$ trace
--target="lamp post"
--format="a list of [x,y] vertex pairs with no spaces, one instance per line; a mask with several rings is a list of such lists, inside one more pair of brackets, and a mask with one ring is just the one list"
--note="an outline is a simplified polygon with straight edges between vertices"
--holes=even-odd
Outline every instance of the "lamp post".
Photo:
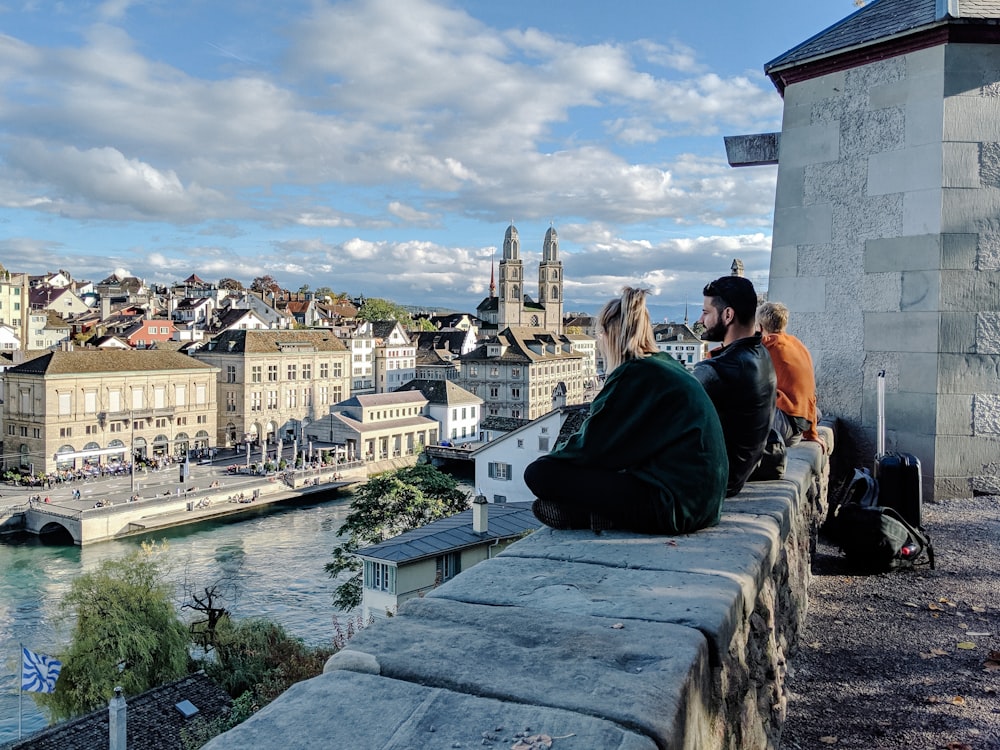
[[130,411],[130,428],[131,432],[130,445],[130,471],[131,493],[131,497],[134,497],[136,493],[135,480],[135,466],[136,462],[135,441],[135,426],[134,411]]

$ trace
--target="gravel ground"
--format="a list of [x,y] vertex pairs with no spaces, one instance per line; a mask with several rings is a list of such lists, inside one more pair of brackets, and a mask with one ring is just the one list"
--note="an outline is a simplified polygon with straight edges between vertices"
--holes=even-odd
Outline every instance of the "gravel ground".
[[812,750],[819,748],[882,748],[924,750],[1000,750],[1000,506],[999,496],[989,496],[924,504],[924,524],[936,549],[936,570],[921,567],[877,575],[852,575],[838,549],[821,539],[814,559],[807,624],[796,654],[790,659],[788,712],[781,743],[782,750]]

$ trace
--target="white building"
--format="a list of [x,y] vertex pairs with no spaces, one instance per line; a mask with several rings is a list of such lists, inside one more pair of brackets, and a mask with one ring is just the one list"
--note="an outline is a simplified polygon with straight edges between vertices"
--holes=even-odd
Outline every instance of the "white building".
[[380,619],[396,613],[400,605],[407,600],[422,595],[476,564],[493,556],[527,533],[542,526],[532,514],[529,505],[490,506],[486,503],[473,501],[473,508],[404,533],[386,541],[360,549],[355,553],[363,562],[362,617]]
[[415,377],[416,369],[416,348],[403,326],[396,321],[380,321],[371,323],[372,333],[375,339],[374,362],[375,393],[386,393],[394,391]]
[[371,323],[363,320],[354,328],[346,342],[352,352],[351,361],[352,370],[351,389],[352,395],[362,395],[375,393],[374,366],[374,358],[376,342]]
[[449,440],[453,442],[470,442],[477,441],[482,414],[483,400],[477,396],[449,381],[434,379],[413,379],[401,387],[397,392],[418,391],[428,400],[426,409],[427,415],[439,422],[439,435],[442,440]]
[[708,349],[707,344],[699,338],[686,323],[665,323],[654,326],[654,337],[659,350],[668,354],[682,363],[689,370],[693,369],[694,365],[706,358]]
[[531,501],[535,498],[523,481],[524,471],[528,464],[551,451],[561,439],[568,438],[582,423],[589,412],[589,406],[578,405],[555,410],[480,447],[472,453],[475,463],[475,488],[492,503],[521,502]]

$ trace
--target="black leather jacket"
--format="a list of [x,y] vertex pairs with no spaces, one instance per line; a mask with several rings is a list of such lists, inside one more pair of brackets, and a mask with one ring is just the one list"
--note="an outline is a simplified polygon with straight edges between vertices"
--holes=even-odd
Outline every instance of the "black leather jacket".
[[761,335],[757,335],[736,341],[713,351],[711,357],[696,364],[693,375],[700,381],[716,407],[723,428],[730,468],[726,496],[730,497],[738,493],[760,460],[771,424],[776,397],[776,378],[770,356],[761,342]]

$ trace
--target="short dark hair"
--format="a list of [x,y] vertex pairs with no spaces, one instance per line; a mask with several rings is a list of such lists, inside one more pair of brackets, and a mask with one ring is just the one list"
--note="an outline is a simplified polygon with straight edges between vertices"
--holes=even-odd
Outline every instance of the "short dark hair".
[[728,275],[714,280],[704,287],[703,296],[713,299],[713,305],[720,311],[726,307],[732,307],[739,323],[744,325],[753,322],[757,305],[757,296],[752,283],[749,279],[740,276]]

